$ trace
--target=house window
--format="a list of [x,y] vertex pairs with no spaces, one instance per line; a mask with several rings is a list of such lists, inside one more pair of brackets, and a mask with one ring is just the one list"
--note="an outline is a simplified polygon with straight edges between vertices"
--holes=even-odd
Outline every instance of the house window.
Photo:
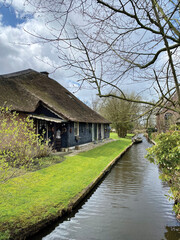
[[38,127],[38,134],[44,138],[45,141],[48,137],[48,126],[47,122],[43,120],[39,120]]
[[79,136],[79,122],[74,122],[74,134],[75,136]]

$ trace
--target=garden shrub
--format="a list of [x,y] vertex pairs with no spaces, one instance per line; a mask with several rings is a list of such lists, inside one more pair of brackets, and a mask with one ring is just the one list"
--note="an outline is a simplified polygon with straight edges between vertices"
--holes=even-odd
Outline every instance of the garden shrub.
[[[9,178],[12,177],[17,168],[20,169],[29,169],[33,163],[33,159],[39,157],[46,156],[50,153],[50,149],[46,143],[42,143],[42,139],[39,135],[35,133],[34,127],[33,120],[29,119],[29,117],[24,118],[20,118],[16,112],[11,112],[8,107],[0,107],[0,182],[3,182]],[[10,171],[12,173],[9,175]]]
[[149,129],[148,127],[146,131],[147,133],[149,138],[152,138],[152,134],[157,132],[157,129],[153,127],[149,127]]
[[162,172],[160,176],[162,180],[167,182],[170,184],[170,188],[173,195],[170,198],[174,199],[175,202],[174,209],[177,214],[180,214],[180,132],[177,126],[176,125],[176,130],[171,130],[165,133],[162,133],[157,136],[155,140],[156,144],[148,150],[147,158],[152,162],[158,164],[160,167]]

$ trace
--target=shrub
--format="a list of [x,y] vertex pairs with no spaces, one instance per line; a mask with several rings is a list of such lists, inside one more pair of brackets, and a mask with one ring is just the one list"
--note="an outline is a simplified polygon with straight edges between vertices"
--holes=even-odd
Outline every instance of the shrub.
[[162,171],[161,175],[160,176],[163,181],[167,181],[170,185],[171,191],[174,195],[170,197],[174,199],[175,203],[174,209],[177,214],[180,214],[180,133],[179,129],[176,130],[171,130],[165,133],[163,133],[159,134],[155,140],[156,144],[152,148],[148,149],[148,152],[147,157],[150,161],[159,165]]
[[147,127],[146,133],[147,133],[149,138],[152,138],[152,134],[157,132],[157,129],[153,127],[149,127],[148,129]]
[[[12,113],[8,107],[0,107],[0,181],[3,182],[9,178],[13,176],[16,169],[29,169],[33,163],[33,160],[35,157],[46,156],[50,153],[50,149],[46,143],[42,143],[42,139],[39,135],[35,133],[34,129],[33,120],[29,119],[29,117],[24,118],[20,118],[16,112]],[[12,173],[9,175],[10,171]]]

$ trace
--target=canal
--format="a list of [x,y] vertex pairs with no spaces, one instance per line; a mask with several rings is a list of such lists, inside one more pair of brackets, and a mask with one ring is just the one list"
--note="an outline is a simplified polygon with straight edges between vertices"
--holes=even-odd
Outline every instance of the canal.
[[88,197],[82,206],[62,221],[55,224],[47,228],[36,236],[33,237],[33,240],[64,240],[123,240],[180,240],[180,223],[176,220],[175,215],[172,211],[173,202],[169,202],[165,196],[168,192],[169,189],[167,185],[161,182],[159,178],[159,170],[157,166],[148,162],[144,157],[146,154],[146,149],[151,146],[144,137],[143,139],[143,143],[132,146],[130,150],[123,156],[107,176],[95,190],[92,195]]

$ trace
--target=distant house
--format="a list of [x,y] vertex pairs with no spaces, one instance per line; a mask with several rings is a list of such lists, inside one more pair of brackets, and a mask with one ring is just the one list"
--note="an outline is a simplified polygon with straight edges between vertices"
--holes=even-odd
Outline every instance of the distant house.
[[[169,129],[170,125],[175,124],[180,124],[180,114],[171,110],[165,109],[167,108],[161,108],[156,114],[156,124],[158,132],[165,132]],[[175,93],[172,98],[173,101],[176,102],[177,96],[177,94]],[[173,107],[169,104],[167,104],[171,106],[168,106],[172,108]]]
[[94,141],[109,138],[109,134],[110,130],[109,126],[110,122],[94,111],[82,102],[66,89],[53,79],[49,78],[47,72],[42,72],[40,73],[30,69],[24,71],[3,75],[0,76],[0,107],[6,102],[6,105],[11,106],[11,109],[19,113],[19,117],[29,116],[34,120],[35,130],[39,135],[43,133],[44,139],[49,139],[53,146],[57,150],[91,142]]

